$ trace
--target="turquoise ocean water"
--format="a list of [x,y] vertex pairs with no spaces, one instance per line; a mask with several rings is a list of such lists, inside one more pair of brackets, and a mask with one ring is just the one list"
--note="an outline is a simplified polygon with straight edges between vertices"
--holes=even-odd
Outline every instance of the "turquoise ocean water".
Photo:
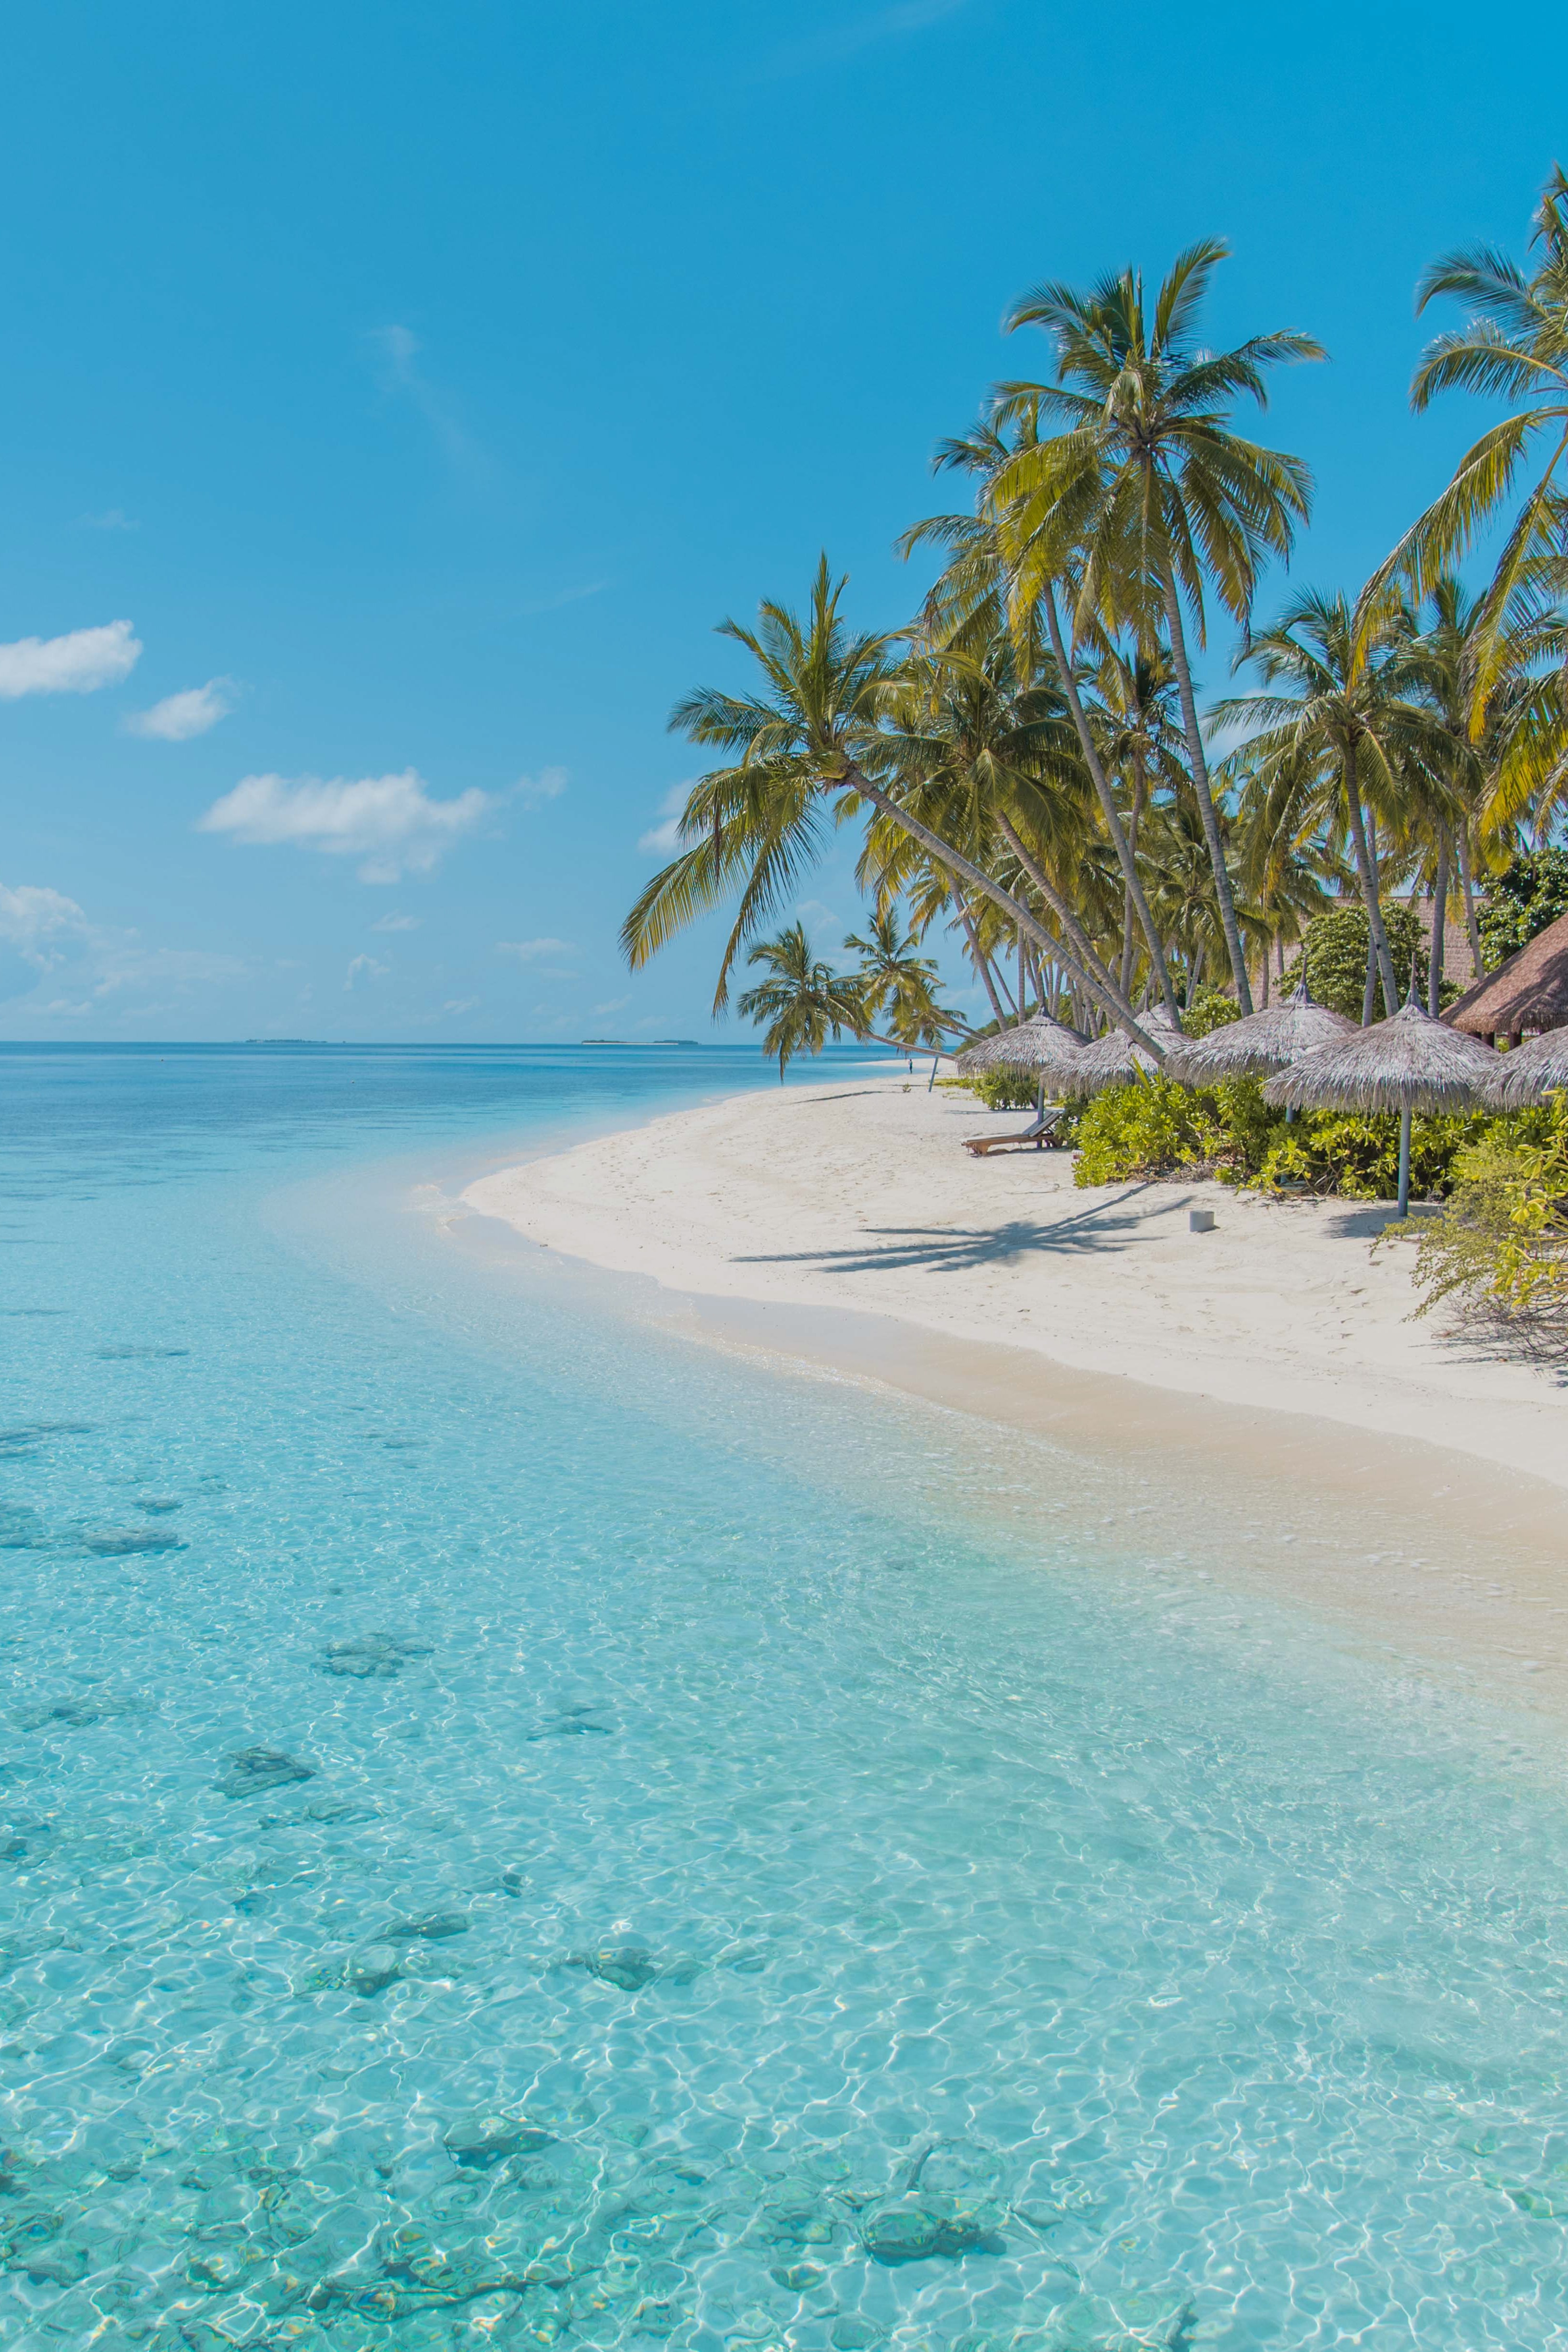
[[0,2345],[384,2352],[530,2346],[1112,2349],[1546,2347],[1568,2344],[1568,1816],[1551,1774],[1300,1624],[1238,1622],[1190,1528],[1166,1526],[1157,1496],[1108,1513],[1104,1470],[840,1381],[771,1373],[620,1318],[613,1290],[518,1244],[458,1247],[442,1204],[505,1155],[762,1079],[752,1054],[1,1050],[0,1454]]

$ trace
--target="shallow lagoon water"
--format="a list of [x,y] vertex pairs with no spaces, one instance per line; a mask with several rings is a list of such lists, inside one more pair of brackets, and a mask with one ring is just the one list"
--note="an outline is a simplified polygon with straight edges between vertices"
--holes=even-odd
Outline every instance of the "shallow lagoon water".
[[0,2039],[5,2105],[0,2344],[353,2349],[530,2345],[856,2347],[1547,2347],[1568,2342],[1564,1806],[1539,1758],[1516,1762],[1304,1622],[1231,1622],[1185,1517],[1105,1528],[1103,1471],[847,1385],[776,1377],[617,1321],[598,1287],[521,1252],[500,1269],[450,1247],[440,1211],[465,1165],[756,1078],[752,1055],[49,1054],[6,1051],[4,1349]]

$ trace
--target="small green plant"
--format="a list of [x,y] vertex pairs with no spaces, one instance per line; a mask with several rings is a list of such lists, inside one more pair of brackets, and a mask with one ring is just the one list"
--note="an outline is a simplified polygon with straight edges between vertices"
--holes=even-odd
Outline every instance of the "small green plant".
[[1236,1022],[1241,1017],[1239,1004],[1217,988],[1205,987],[1195,991],[1183,1010],[1182,1024],[1184,1034],[1195,1040],[1210,1034],[1216,1029]]
[[1038,1074],[1021,1068],[997,1066],[976,1073],[969,1084],[988,1110],[1011,1111],[1034,1108],[1037,1100],[1039,1084]]
[[1568,1099],[1560,1092],[1542,1110],[1491,1123],[1485,1132],[1456,1152],[1453,1166],[1454,1189],[1445,1215],[1421,1234],[1417,1247],[1415,1280],[1425,1293],[1418,1315],[1452,1297],[1464,1316],[1519,1337],[1556,1359],[1568,1353]]

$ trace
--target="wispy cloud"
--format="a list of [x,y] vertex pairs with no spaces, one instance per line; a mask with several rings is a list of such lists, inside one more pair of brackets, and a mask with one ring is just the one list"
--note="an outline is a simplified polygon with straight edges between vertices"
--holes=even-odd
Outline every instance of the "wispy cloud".
[[840,934],[846,927],[841,917],[819,899],[809,899],[797,905],[795,910],[797,919],[811,930],[828,929]]
[[777,50],[758,71],[757,79],[779,79],[846,59],[878,45],[907,38],[960,13],[971,0],[895,0],[895,4]]
[[599,1017],[617,1013],[626,1009],[633,1000],[627,995],[595,1005],[592,1008],[593,1017]]
[[525,940],[511,942],[497,941],[497,951],[514,958],[526,965],[552,956],[575,954],[574,943],[552,937],[540,937]]
[[129,517],[122,509],[115,507],[98,514],[88,514],[79,518],[79,527],[110,532],[133,532],[141,528],[139,520]]
[[474,828],[493,804],[491,796],[474,787],[447,802],[434,799],[416,770],[377,778],[324,780],[310,776],[290,780],[273,774],[249,775],[211,806],[198,823],[199,831],[225,834],[247,845],[302,846],[323,854],[362,857],[359,878],[370,884],[392,884],[407,873],[431,870],[449,844]]
[[[68,1022],[109,1016],[126,1025],[175,1010],[195,991],[209,992],[243,974],[246,966],[238,959],[200,951],[148,946],[134,930],[112,930],[94,925],[79,903],[48,887],[25,885],[0,887],[0,940],[39,975],[33,987],[9,1001],[8,1013]],[[153,1002],[142,1001],[149,990],[158,992]]]
[[369,340],[378,354],[384,389],[407,400],[426,422],[447,462],[469,473],[489,471],[489,460],[417,363],[425,345],[414,331],[402,323],[372,330]]
[[589,583],[563,590],[546,597],[526,603],[520,608],[523,616],[535,617],[590,598],[603,592],[609,583],[606,580],[599,580]]
[[447,1000],[442,1009],[445,1015],[451,1016],[459,1014],[474,1009],[479,1004],[480,999],[471,996],[461,1000]]
[[386,976],[391,967],[366,954],[362,954],[353,959],[348,967],[344,985],[345,992],[352,991],[359,979],[373,981]]
[[24,885],[12,888],[0,884],[0,940],[38,970],[46,970],[60,960],[62,940],[85,934],[88,920],[79,904],[49,887]]
[[513,788],[513,794],[527,808],[542,806],[558,798],[565,792],[569,780],[569,771],[560,766],[550,766],[541,770],[536,776],[521,775]]
[[130,620],[117,620],[102,626],[79,630],[49,639],[30,637],[0,646],[0,698],[14,699],[31,694],[88,693],[120,682],[131,673],[142,650]]
[[421,927],[422,919],[402,912],[390,912],[381,917],[369,927],[374,933],[398,933],[410,931]]
[[671,787],[659,804],[662,822],[645,832],[638,837],[637,847],[642,854],[671,858],[679,848],[679,820],[691,788],[691,779]]
[[234,681],[217,677],[203,686],[171,694],[142,713],[132,714],[123,723],[125,731],[144,739],[177,742],[192,740],[208,731],[233,709]]

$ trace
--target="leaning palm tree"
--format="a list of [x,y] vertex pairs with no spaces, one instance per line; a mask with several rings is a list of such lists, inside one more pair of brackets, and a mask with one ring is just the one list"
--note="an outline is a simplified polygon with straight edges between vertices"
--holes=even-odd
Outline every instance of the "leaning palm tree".
[[836,1044],[846,1028],[855,1036],[864,1035],[868,1025],[865,1005],[858,981],[837,974],[828,964],[814,956],[804,926],[797,920],[772,940],[758,942],[750,950],[748,962],[765,967],[768,977],[738,999],[739,1013],[759,1024],[765,1023],[763,1051],[778,1059],[782,1084],[789,1060],[798,1052],[820,1053],[830,1035]]
[[1394,824],[1407,818],[1423,784],[1422,756],[1430,763],[1439,748],[1439,729],[1419,697],[1405,646],[1386,640],[1373,660],[1357,661],[1352,615],[1344,597],[1307,592],[1298,597],[1273,625],[1253,636],[1242,657],[1259,671],[1266,689],[1223,703],[1213,715],[1220,723],[1254,730],[1241,755],[1266,793],[1278,785],[1277,799],[1292,806],[1289,832],[1300,838],[1317,822],[1343,820],[1349,831],[1387,1013],[1398,1010],[1399,993],[1382,908],[1379,876],[1367,828],[1367,803],[1378,803]]
[[[987,425],[939,445],[935,470],[963,470],[980,478],[980,494],[975,514],[930,517],[903,534],[898,544],[904,556],[934,542],[948,551],[949,564],[927,600],[924,630],[928,642],[951,653],[980,656],[1009,624],[1021,661],[1035,674],[1045,667],[1037,621],[1043,619],[1049,640],[1049,656],[1078,739],[1082,764],[1097,796],[1105,830],[1121,873],[1129,922],[1136,915],[1154,977],[1173,1022],[1180,1027],[1176,1002],[1160,935],[1148,905],[1132,843],[1110,781],[1075,667],[1064,643],[1054,592],[1049,583],[1032,605],[1022,604],[1013,592],[1008,545],[993,502],[992,486],[1018,453],[1035,440],[1035,419],[1019,418],[1010,436]],[[1125,996],[1129,983],[1124,971],[1120,988]]]
[[1135,1016],[1113,986],[1085,969],[1029,905],[875,777],[881,718],[896,677],[889,636],[850,634],[838,613],[844,583],[832,580],[825,556],[818,566],[805,619],[773,600],[763,602],[755,631],[727,621],[720,631],[749,650],[761,672],[759,690],[748,696],[700,688],[676,706],[670,727],[730,755],[728,762],[697,780],[677,824],[680,851],[642,890],[622,926],[621,945],[635,970],[690,921],[738,893],[738,906],[721,959],[714,1006],[723,1007],[736,956],[787,898],[823,843],[828,807],[842,819],[868,805],[908,835],[959,884],[995,904],[1038,948],[1068,963],[1088,992],[1121,1024],[1141,1036]]
[[[1188,647],[1186,614],[1202,646],[1208,593],[1240,624],[1248,620],[1261,563],[1271,554],[1287,560],[1310,504],[1310,477],[1300,460],[1243,438],[1231,428],[1228,411],[1239,396],[1267,405],[1267,372],[1278,363],[1324,357],[1316,341],[1290,331],[1256,337],[1218,354],[1197,343],[1198,311],[1226,244],[1211,238],[1180,255],[1148,310],[1142,274],[1130,268],[1082,293],[1062,284],[1042,284],[1014,305],[1006,327],[1040,326],[1054,347],[1055,381],[998,386],[997,417],[1029,426],[1026,443],[996,476],[992,492],[1011,544],[1016,598],[1039,603],[1058,645],[1057,592],[1070,589],[1078,638],[1094,620],[1131,630],[1146,647],[1163,633],[1176,675],[1194,790],[1197,797],[1233,977],[1243,1010],[1251,1011],[1246,963],[1196,708]],[[1044,420],[1059,420],[1061,431],[1041,438]]]
[[1531,446],[1544,444],[1545,463],[1508,532],[1479,617],[1470,683],[1472,719],[1477,725],[1499,671],[1500,652],[1511,608],[1535,563],[1562,552],[1568,496],[1568,176],[1556,165],[1542,193],[1531,241],[1541,248],[1541,264],[1528,279],[1511,257],[1488,247],[1468,247],[1446,256],[1428,268],[1418,289],[1417,310],[1442,296],[1453,296],[1471,306],[1466,325],[1435,338],[1418,363],[1410,392],[1413,409],[1423,412],[1439,393],[1453,390],[1510,401],[1516,411],[1483,433],[1462,457],[1448,486],[1411,527],[1367,585],[1358,609],[1358,632],[1363,640],[1402,578],[1424,596],[1510,499]]

